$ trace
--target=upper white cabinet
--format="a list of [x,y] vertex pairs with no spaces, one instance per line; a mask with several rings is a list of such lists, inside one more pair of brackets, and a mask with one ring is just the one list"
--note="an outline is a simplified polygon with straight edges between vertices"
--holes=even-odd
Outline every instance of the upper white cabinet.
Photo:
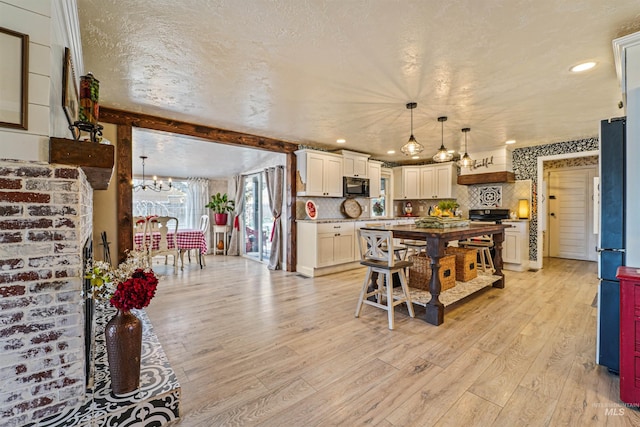
[[381,176],[382,162],[371,160],[368,163],[368,176],[370,181],[369,185],[370,193],[370,198],[377,198],[381,197]]
[[343,159],[343,175],[345,176],[365,178],[369,177],[369,172],[368,159],[370,156],[365,154],[343,150],[341,150],[342,155]]
[[394,180],[394,199],[417,199],[421,198],[420,187],[420,167],[416,166],[405,166],[401,167],[393,168]]
[[438,199],[455,198],[455,184],[457,176],[455,165],[452,163],[443,163],[443,164],[420,166],[420,194],[422,199]]
[[297,165],[296,188],[298,196],[310,196],[343,197],[342,185],[343,157],[340,155],[312,150],[299,150],[295,152],[297,159]]

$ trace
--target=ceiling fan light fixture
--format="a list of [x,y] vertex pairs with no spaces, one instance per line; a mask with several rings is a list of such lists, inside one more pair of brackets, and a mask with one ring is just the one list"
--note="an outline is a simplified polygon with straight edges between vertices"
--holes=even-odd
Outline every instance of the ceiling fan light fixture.
[[416,155],[424,150],[424,148],[415,138],[413,134],[413,109],[417,108],[417,103],[411,102],[406,104],[406,108],[411,110],[411,133],[408,142],[401,147],[401,150],[405,155],[410,156]]
[[447,120],[447,116],[442,116],[437,118],[440,123],[441,121],[441,146],[437,152],[433,157],[433,161],[441,163],[442,162],[447,162],[453,159],[453,153],[446,149],[444,145],[444,122]]
[[460,159],[458,162],[458,166],[465,168],[469,168],[473,165],[473,161],[471,157],[469,155],[467,151],[467,134],[470,130],[470,128],[464,128],[460,130],[464,133],[465,137],[465,150],[464,154]]

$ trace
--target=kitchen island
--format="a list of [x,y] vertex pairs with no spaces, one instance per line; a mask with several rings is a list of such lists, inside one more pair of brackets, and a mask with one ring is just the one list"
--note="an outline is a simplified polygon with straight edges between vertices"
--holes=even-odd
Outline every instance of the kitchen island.
[[[503,264],[502,255],[502,244],[504,240],[504,229],[511,225],[497,224],[471,224],[465,227],[445,228],[420,228],[415,225],[396,225],[381,227],[364,227],[364,229],[381,229],[392,231],[394,238],[427,241],[427,254],[431,260],[432,275],[429,285],[429,292],[431,297],[425,304],[425,321],[434,325],[441,325],[444,321],[444,311],[445,305],[440,301],[441,285],[439,274],[439,261],[445,254],[445,249],[448,242],[488,235],[493,237],[495,248],[494,264],[495,270],[493,278],[488,284],[498,288],[504,288],[505,284],[504,275],[502,271]],[[463,294],[460,299],[469,295]]]

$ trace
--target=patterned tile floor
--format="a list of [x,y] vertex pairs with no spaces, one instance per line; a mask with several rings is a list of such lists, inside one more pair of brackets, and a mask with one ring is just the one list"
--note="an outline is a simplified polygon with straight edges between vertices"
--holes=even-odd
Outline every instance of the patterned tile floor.
[[140,388],[128,395],[114,396],[111,391],[104,335],[104,329],[107,322],[116,312],[110,307],[106,310],[96,310],[95,384],[92,391],[87,393],[85,403],[78,408],[31,424],[24,427],[86,427],[117,426],[121,427],[132,426],[161,426],[179,418],[180,386],[149,320],[144,310],[131,310],[143,321],[143,339]]

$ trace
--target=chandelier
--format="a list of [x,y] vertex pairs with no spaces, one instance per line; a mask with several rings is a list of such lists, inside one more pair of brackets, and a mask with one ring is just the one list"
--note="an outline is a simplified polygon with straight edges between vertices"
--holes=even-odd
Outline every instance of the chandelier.
[[460,159],[457,164],[461,167],[469,168],[473,165],[473,161],[471,157],[468,155],[467,150],[467,134],[470,130],[470,128],[464,128],[460,130],[464,133],[465,139],[465,149],[464,154]]
[[406,104],[406,108],[411,110],[411,133],[408,142],[401,147],[401,150],[405,155],[410,156],[415,155],[423,151],[424,147],[419,143],[418,143],[413,134],[413,109],[417,108],[417,103],[411,102]]
[[443,126],[444,128],[444,123],[447,119],[446,115],[436,119],[441,123],[442,131],[442,135],[441,146],[437,153],[433,157],[434,162],[445,162],[449,161],[453,158],[453,154],[446,149],[444,145],[444,133]]
[[173,179],[169,178],[168,183],[168,187],[164,187],[163,181],[158,181],[157,176],[153,177],[153,184],[146,184],[145,169],[145,160],[149,157],[145,156],[140,156],[142,163],[142,180],[141,184],[135,185],[133,179],[131,184],[134,191],[144,190],[142,191],[151,190],[156,192],[165,191],[170,191],[172,188],[172,180]]

